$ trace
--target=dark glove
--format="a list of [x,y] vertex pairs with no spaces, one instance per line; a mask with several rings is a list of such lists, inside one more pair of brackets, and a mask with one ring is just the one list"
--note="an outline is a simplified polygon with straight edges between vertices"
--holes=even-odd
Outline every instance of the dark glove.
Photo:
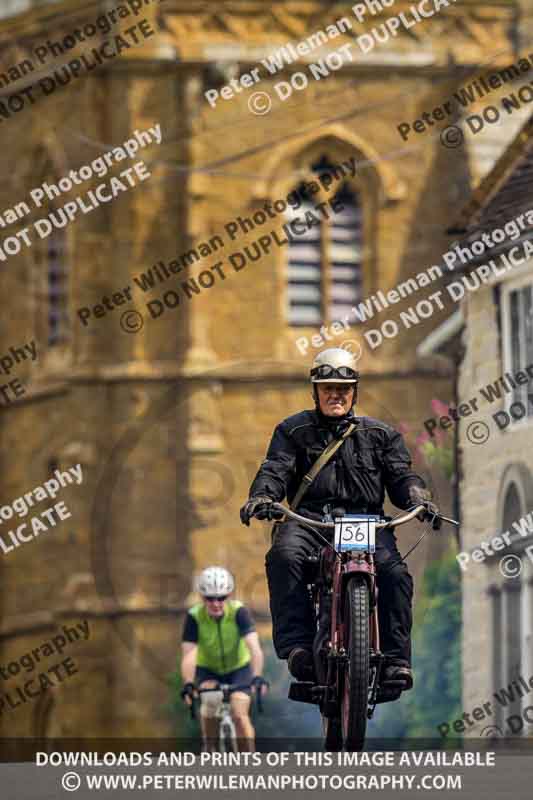
[[268,510],[266,507],[274,502],[271,497],[263,496],[255,496],[257,497],[250,498],[240,510],[240,517],[242,524],[249,526],[250,519],[253,517],[260,519],[266,519],[268,515]]
[[268,681],[267,681],[261,676],[255,676],[251,682],[251,686],[257,691],[261,691],[261,689],[264,685],[268,689],[270,685]]
[[421,522],[428,520],[433,521],[433,528],[436,530],[440,529],[441,525],[441,520],[436,516],[439,512],[438,506],[431,501],[431,492],[427,489],[416,485],[409,488],[409,498],[413,505],[424,505],[425,509],[416,516]]
[[187,697],[193,700],[195,695],[195,688],[192,682],[185,683],[180,692],[181,698],[184,702]]

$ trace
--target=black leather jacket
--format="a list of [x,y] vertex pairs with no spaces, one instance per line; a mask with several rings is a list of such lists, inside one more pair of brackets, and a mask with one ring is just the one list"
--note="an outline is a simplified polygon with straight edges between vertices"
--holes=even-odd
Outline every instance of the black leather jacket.
[[318,474],[302,499],[297,510],[321,514],[325,503],[344,508],[346,513],[382,514],[385,489],[393,505],[403,510],[413,504],[409,499],[409,487],[413,485],[426,486],[422,478],[411,470],[411,459],[401,434],[382,421],[369,417],[356,417],[351,413],[339,419],[326,417],[317,411],[304,411],[284,419],[275,429],[266,455],[250,488],[250,497],[265,495],[278,502],[287,497],[289,504],[294,497],[302,479],[330,441],[340,436],[352,421],[358,425]]

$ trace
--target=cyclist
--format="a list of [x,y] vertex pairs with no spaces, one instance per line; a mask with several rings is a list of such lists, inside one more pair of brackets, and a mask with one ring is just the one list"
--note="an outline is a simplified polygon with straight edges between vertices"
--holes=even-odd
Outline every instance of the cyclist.
[[[186,615],[182,638],[181,676],[184,684],[181,693],[182,698],[189,706],[195,694],[195,682],[201,688],[211,688],[218,682],[233,685],[250,685],[251,689],[233,692],[231,696],[231,712],[240,746],[253,752],[255,732],[249,716],[251,690],[266,693],[268,684],[262,677],[264,659],[258,636],[250,612],[241,602],[227,599],[234,589],[234,578],[228,570],[219,566],[212,566],[203,570],[197,580],[197,589],[203,600],[191,608]],[[222,700],[222,691],[200,694],[200,721],[204,746],[208,750],[215,749],[218,738],[217,710]]]
[[[402,510],[422,503],[426,510],[419,515],[422,520],[438,512],[422,478],[412,471],[410,457],[401,434],[385,423],[370,417],[355,417],[353,410],[356,403],[359,377],[352,354],[341,348],[328,348],[315,357],[310,373],[315,409],[303,411],[285,419],[275,428],[267,454],[251,486],[248,500],[241,510],[241,521],[248,526],[252,517],[266,519],[269,504],[287,499],[291,504],[305,476],[329,443],[347,434],[342,444],[320,469],[294,510],[318,520],[322,518],[325,506],[348,513],[374,514],[382,516],[385,488],[392,503]],[[299,522],[289,520],[274,527],[271,548],[265,557],[269,589],[275,651],[280,659],[287,659],[289,671],[298,680],[315,680],[312,647],[316,626],[304,572],[305,559],[316,551],[316,537]],[[376,564],[382,650],[387,658],[384,678],[406,690],[412,688],[411,643],[413,581],[404,561],[393,565],[400,558],[393,530],[389,528],[376,534]]]

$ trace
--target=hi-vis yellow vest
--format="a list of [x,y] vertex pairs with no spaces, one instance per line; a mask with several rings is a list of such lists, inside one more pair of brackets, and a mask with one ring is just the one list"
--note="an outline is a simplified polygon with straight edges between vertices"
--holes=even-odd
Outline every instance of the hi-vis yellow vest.
[[208,669],[218,674],[223,674],[231,672],[244,666],[250,662],[250,655],[247,647],[240,633],[236,620],[237,611],[243,604],[238,601],[227,601],[224,608],[224,614],[219,620],[215,619],[209,615],[203,603],[199,603],[191,608],[189,612],[197,622],[198,630],[198,636],[197,665]]

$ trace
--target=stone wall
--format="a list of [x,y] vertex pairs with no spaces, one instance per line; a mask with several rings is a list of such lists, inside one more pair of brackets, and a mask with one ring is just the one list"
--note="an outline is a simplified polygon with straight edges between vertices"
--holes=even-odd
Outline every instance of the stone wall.
[[[464,334],[465,356],[460,372],[459,391],[461,401],[478,398],[479,412],[460,423],[461,479],[460,489],[461,507],[461,551],[469,552],[508,529],[513,533],[510,520],[504,521],[504,501],[509,483],[515,482],[520,496],[520,508],[516,521],[533,509],[533,498],[527,473],[533,470],[533,431],[529,422],[519,426],[512,424],[504,431],[499,430],[493,415],[507,407],[507,395],[489,404],[480,393],[480,389],[497,380],[506,370],[502,357],[502,335],[499,306],[495,301],[494,288],[483,288],[470,295],[463,305],[466,322]],[[532,654],[527,632],[531,625],[527,587],[533,573],[530,561],[523,553],[523,547],[532,540],[526,538],[510,549],[506,548],[478,563],[470,561],[462,574],[463,602],[463,706],[465,712],[490,700],[497,710],[497,718],[484,720],[467,729],[468,735],[477,736],[489,722],[503,727],[501,714],[508,715],[493,700],[493,692],[509,685],[511,680],[522,674],[526,679],[531,673]],[[513,641],[515,624],[520,628],[518,620],[510,618],[507,611],[510,596],[522,586],[522,662],[510,663],[507,653]],[[509,552],[522,554],[522,573],[520,578],[506,577],[502,572],[501,559]],[[467,429],[474,419],[485,425],[486,441],[482,443],[473,442]],[[501,593],[503,632],[498,633],[493,615],[493,592]],[[498,675],[494,665],[495,654],[502,653],[503,662],[509,661],[502,675]],[[506,280],[516,277],[510,272]],[[500,283],[499,292],[505,284],[505,280]],[[531,271],[531,263],[524,269]]]

